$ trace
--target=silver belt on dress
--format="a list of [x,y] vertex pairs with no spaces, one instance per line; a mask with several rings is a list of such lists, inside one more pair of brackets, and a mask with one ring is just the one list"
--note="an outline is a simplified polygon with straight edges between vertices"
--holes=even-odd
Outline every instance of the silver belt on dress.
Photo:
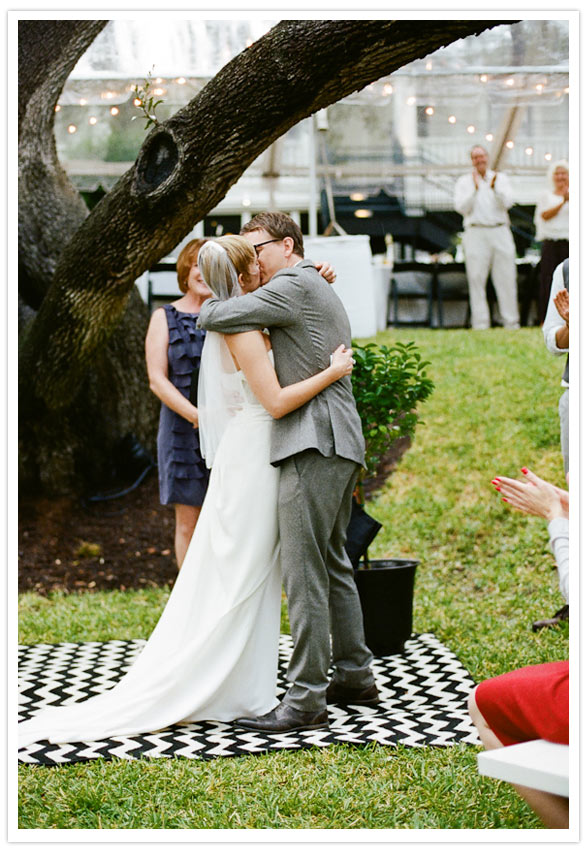
[[502,223],[494,224],[489,225],[485,224],[472,223],[467,226],[471,227],[494,228],[501,227],[507,225],[503,222]]

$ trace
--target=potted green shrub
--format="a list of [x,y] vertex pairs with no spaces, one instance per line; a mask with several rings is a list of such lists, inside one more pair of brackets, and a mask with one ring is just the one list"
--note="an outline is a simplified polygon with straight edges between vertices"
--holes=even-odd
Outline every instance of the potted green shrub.
[[[396,439],[402,436],[412,436],[418,421],[417,408],[433,391],[433,383],[426,373],[427,362],[422,359],[414,342],[407,342],[389,346],[370,343],[365,345],[353,344],[355,363],[352,379],[353,391],[362,423],[366,446],[366,468],[362,473],[358,488],[353,520],[357,526],[367,524],[369,518],[363,511],[363,480],[369,476],[374,476],[381,460]],[[377,657],[403,651],[405,640],[411,636],[414,580],[418,561],[402,559],[369,560],[366,549],[362,562],[355,561],[355,577],[362,606],[367,644]],[[367,542],[374,537],[380,525],[365,530]]]

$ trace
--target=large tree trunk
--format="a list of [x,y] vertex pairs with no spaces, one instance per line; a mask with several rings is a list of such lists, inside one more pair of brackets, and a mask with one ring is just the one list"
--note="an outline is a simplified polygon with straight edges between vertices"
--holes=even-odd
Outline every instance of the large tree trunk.
[[[297,122],[401,66],[459,38],[477,33],[503,22],[471,20],[419,21],[284,21],[230,62],[189,104],[148,135],[135,164],[72,234],[68,232],[53,273],[51,285],[21,347],[21,404],[24,412],[57,421],[79,404],[80,387],[87,386],[89,367],[113,344],[111,335],[125,314],[135,278],[176,245],[209,210],[213,208],[260,153]],[[52,113],[62,83],[37,98],[36,107]],[[32,116],[23,115],[21,131],[33,134]],[[58,168],[53,144],[51,156],[56,172]],[[102,22],[77,22],[81,28]],[[28,285],[29,303],[36,286]],[[47,113],[45,131],[53,130]],[[148,390],[145,383],[143,403],[147,402]],[[54,182],[49,191],[62,191]],[[65,73],[64,63],[56,73]]]
[[[135,289],[120,322],[108,340],[108,344],[96,349],[90,367],[86,368],[76,393],[58,408],[48,408],[40,397],[28,392],[21,393],[21,411],[19,431],[19,474],[22,491],[40,486],[47,494],[81,491],[105,485],[114,475],[114,453],[124,436],[132,432],[153,451],[158,405],[148,388],[144,357],[144,339],[148,318],[147,310]],[[22,347],[26,349],[28,333],[51,282],[65,245],[74,236],[89,212],[58,161],[53,130],[56,103],[64,84],[77,61],[107,22],[103,21],[66,21],[20,21],[19,26],[19,322]],[[21,359],[20,385],[28,385],[33,375],[34,363]],[[69,271],[73,287],[81,268]],[[83,332],[84,320],[78,320],[74,329]],[[60,337],[58,326],[50,332],[54,340]]]

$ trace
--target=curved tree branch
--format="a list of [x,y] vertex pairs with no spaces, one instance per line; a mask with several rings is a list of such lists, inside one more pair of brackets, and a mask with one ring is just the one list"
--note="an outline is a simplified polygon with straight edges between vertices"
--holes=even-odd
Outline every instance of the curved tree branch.
[[56,150],[54,131],[55,106],[65,83],[78,60],[108,22],[98,20],[31,20],[19,22],[19,77],[18,100],[19,156],[19,291],[30,307],[38,308],[51,282],[58,259],[65,244],[75,233],[88,213],[86,206],[59,163]]
[[22,391],[31,391],[53,409],[70,403],[91,361],[121,318],[136,277],[176,245],[208,211],[214,207],[261,152],[297,122],[388,73],[455,40],[510,21],[452,20],[410,21],[298,20],[284,21],[226,65],[190,103],[148,136],[135,164],[97,206],[66,245],[55,270],[53,281],[23,346],[23,371],[28,379]]

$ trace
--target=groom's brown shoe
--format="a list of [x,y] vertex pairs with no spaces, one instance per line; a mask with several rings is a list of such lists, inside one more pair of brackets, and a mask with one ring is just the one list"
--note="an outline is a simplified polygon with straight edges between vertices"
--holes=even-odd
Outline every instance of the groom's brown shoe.
[[348,687],[333,681],[329,685],[327,691],[327,704],[374,706],[378,704],[380,699],[378,690],[376,684],[363,688],[356,688]]
[[273,710],[259,717],[245,717],[237,720],[236,725],[240,728],[268,733],[278,733],[292,731],[323,729],[329,729],[327,710],[315,712],[302,712],[282,702]]

